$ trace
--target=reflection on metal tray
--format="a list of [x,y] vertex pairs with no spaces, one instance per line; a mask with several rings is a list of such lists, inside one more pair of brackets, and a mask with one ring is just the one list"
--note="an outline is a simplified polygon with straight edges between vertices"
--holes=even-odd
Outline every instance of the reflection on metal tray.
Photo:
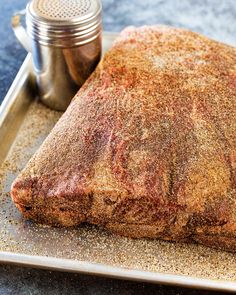
[[[34,78],[32,74],[30,54],[28,55],[0,109],[0,171],[0,262],[60,270],[102,275],[121,278],[210,289],[236,291],[236,255],[209,249],[199,245],[191,244],[177,244],[148,239],[132,239],[116,236],[95,226],[84,225],[75,229],[53,228],[38,225],[23,219],[11,201],[9,194],[10,186],[13,180],[42,142],[62,113],[50,110],[37,101],[34,90]],[[105,52],[111,45],[116,34],[105,33],[103,39]]]

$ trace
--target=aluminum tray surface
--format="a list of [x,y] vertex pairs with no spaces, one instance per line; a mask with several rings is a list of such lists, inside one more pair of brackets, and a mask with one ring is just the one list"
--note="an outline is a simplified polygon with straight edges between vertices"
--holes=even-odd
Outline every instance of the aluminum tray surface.
[[[96,226],[84,225],[75,229],[55,228],[41,226],[23,219],[10,199],[9,194],[11,183],[40,145],[61,115],[62,113],[50,110],[37,101],[34,89],[34,78],[32,72],[31,57],[28,55],[4,101],[0,109],[0,163],[1,167],[0,174],[0,262],[61,270],[94,274],[160,283],[219,290],[236,291],[236,255],[211,249],[195,244],[178,244],[148,239],[130,239],[114,235]],[[110,47],[116,34],[105,33],[103,39],[105,51]]]

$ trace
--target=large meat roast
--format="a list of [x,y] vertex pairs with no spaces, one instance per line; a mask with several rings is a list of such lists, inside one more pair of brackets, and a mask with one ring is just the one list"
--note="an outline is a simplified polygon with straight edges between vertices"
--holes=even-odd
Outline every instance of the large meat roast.
[[203,244],[236,252],[236,58],[236,49],[189,31],[162,26],[146,26],[139,28],[129,27],[122,32],[111,49],[105,56],[92,75],[80,90],[66,111],[42,145],[12,185],[11,196],[16,205],[25,217],[43,223],[59,226],[75,226],[85,222],[100,225],[116,233],[131,237],[149,237],[175,241],[196,241]]

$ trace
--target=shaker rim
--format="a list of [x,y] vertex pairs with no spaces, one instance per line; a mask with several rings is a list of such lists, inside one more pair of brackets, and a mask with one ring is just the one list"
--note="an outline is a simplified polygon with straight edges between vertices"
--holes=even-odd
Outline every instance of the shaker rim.
[[31,20],[32,22],[36,22],[39,25],[44,25],[50,27],[56,28],[65,27],[65,28],[73,26],[83,25],[83,24],[91,21],[91,22],[95,19],[101,14],[102,10],[102,5],[100,1],[101,0],[97,0],[92,3],[96,3],[96,9],[92,10],[87,13],[66,19],[61,18],[63,19],[56,18],[54,19],[50,17],[45,17],[38,12],[36,11],[35,6],[36,0],[33,0],[27,4],[26,11],[27,18]]

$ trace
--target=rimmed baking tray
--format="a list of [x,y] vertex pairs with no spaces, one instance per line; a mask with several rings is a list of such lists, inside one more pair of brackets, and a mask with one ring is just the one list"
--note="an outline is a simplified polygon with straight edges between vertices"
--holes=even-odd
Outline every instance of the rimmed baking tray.
[[[42,142],[61,115],[61,113],[50,110],[37,101],[31,63],[31,56],[28,54],[0,109],[0,239],[0,262],[43,268],[108,276],[112,277],[199,288],[230,291],[236,291],[236,255],[211,249],[195,244],[178,244],[148,239],[130,239],[113,235],[106,231],[95,226],[84,225],[75,229],[55,228],[37,225],[31,222],[24,220],[16,209],[9,196],[10,186],[13,180]],[[103,33],[103,47],[105,52],[110,46],[117,34]]]

